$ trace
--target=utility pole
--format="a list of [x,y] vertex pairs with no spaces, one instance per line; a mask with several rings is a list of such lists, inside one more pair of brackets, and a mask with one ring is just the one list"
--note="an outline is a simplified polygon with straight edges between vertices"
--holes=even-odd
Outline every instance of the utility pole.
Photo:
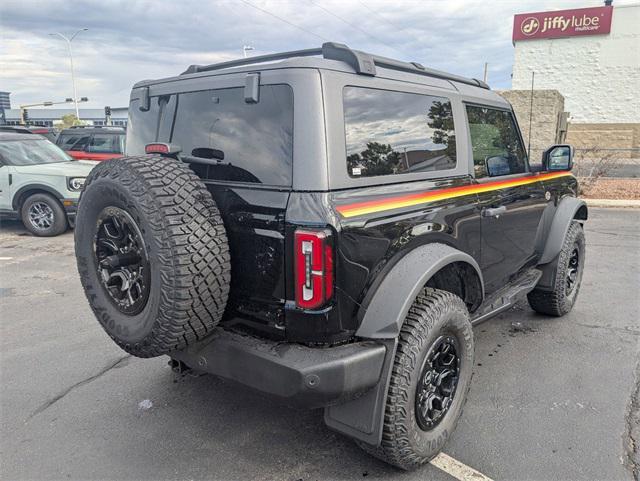
[[54,36],[58,36],[67,42],[68,49],[69,53],[71,74],[73,90],[73,96],[75,106],[76,116],[79,121],[80,119],[78,105],[78,101],[75,81],[75,77],[73,59],[72,48],[71,43],[76,36],[80,33],[89,29],[87,28],[82,28],[75,33],[69,38],[61,33],[51,33],[48,35]]
[[487,83],[488,75],[488,62],[485,62],[484,65],[483,81],[486,83]]

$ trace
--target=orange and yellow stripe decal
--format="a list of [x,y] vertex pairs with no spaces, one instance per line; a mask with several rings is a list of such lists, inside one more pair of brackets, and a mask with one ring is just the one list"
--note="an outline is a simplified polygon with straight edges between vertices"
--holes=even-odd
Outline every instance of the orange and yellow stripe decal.
[[549,180],[572,175],[567,171],[534,175],[520,178],[447,188],[387,198],[380,200],[366,201],[336,206],[336,210],[345,218],[352,217],[423,204],[501,189],[530,184],[540,181]]

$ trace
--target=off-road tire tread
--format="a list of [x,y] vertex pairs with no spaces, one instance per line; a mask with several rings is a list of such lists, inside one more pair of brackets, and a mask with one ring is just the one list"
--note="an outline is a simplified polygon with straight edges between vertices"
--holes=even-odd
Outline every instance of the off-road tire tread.
[[[399,335],[399,340],[394,359],[385,409],[382,440],[380,445],[374,446],[358,441],[359,446],[369,453],[385,462],[406,470],[412,469],[427,463],[436,456],[437,452],[426,458],[413,450],[408,436],[407,426],[412,422],[408,413],[396,400],[401,399],[406,402],[411,398],[410,390],[412,372],[417,368],[421,351],[428,339],[428,335],[445,310],[455,309],[468,318],[468,310],[462,299],[452,293],[432,288],[424,288],[412,305],[405,319]],[[463,404],[460,415],[464,406],[471,383],[468,383],[464,391],[455,395],[463,395]]]
[[[566,302],[565,282],[566,282],[565,274],[574,244],[580,237],[584,240],[584,233],[582,225],[576,221],[572,221],[565,237],[562,248],[559,254],[558,263],[556,270],[556,276],[553,290],[534,289],[527,295],[529,304],[532,309],[541,314],[558,317],[565,315],[570,311],[572,306],[568,306]],[[573,288],[579,289],[580,283]]]
[[[185,164],[174,159],[157,156],[144,155],[104,161],[94,168],[86,179],[85,192],[99,179],[107,178],[120,184],[134,197],[152,231],[150,235],[156,239],[160,248],[156,254],[161,274],[161,285],[150,288],[162,290],[157,318],[150,333],[140,342],[133,344],[121,341],[109,331],[102,313],[97,310],[91,301],[94,291],[102,287],[90,285],[86,271],[89,267],[78,259],[78,266],[86,293],[96,317],[113,340],[124,350],[138,357],[153,357],[181,349],[207,336],[219,322],[224,312],[229,294],[231,275],[229,248],[222,217],[210,193],[195,173]],[[82,217],[82,200],[81,196],[78,218]]]

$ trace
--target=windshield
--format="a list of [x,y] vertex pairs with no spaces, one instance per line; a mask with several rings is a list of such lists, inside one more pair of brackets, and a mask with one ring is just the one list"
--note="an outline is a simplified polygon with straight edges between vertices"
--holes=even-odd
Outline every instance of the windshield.
[[71,157],[54,144],[47,140],[43,139],[36,139],[32,140],[12,140],[0,142],[0,158],[8,165],[20,166],[62,162],[73,160]]

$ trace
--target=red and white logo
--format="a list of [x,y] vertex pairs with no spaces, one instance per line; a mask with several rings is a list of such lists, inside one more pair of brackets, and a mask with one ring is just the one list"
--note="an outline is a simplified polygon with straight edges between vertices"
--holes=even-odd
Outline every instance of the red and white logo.
[[521,31],[524,35],[529,36],[535,35],[538,31],[540,27],[539,20],[534,17],[527,17],[521,24]]

